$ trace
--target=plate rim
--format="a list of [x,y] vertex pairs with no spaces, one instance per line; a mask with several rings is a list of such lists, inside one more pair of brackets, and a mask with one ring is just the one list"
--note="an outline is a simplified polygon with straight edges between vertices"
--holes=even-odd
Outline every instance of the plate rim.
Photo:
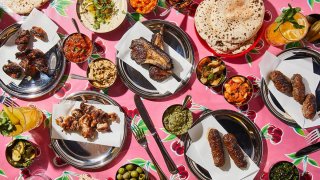
[[[263,155],[264,147],[263,143],[263,139],[259,130],[258,126],[252,121],[247,117],[240,113],[232,110],[226,109],[222,109],[214,110],[206,109],[201,115],[194,123],[192,126],[192,127],[199,123],[200,122],[205,119],[205,117],[215,114],[222,113],[222,112],[226,114],[235,114],[238,116],[239,116],[250,124],[255,130],[257,135],[258,135],[258,139],[260,143],[260,150],[257,165],[258,166],[261,164]],[[202,177],[198,171],[193,168],[194,167],[190,165],[190,161],[195,162],[185,154],[187,153],[187,148],[184,152],[184,157],[187,165],[193,174],[195,176],[200,179],[203,179]],[[188,147],[185,145],[188,144],[191,140],[188,141],[188,139],[190,139],[188,134],[187,134],[184,141],[184,147]],[[188,148],[190,146],[189,144]],[[205,180],[207,180],[208,179],[204,179]]]
[[[293,118],[290,119],[285,117],[280,113],[282,112],[277,111],[271,103],[269,98],[268,97],[269,91],[266,85],[266,83],[263,77],[261,77],[261,81],[260,86],[262,99],[265,105],[271,114],[284,123],[292,127],[300,127]],[[298,47],[294,47],[296,48],[291,48],[284,50],[277,54],[277,58],[278,57],[281,55],[290,51],[297,51],[301,50],[303,52],[309,53],[313,53],[313,55],[317,56],[320,63],[320,52],[316,51],[316,50],[305,47],[300,48]]]
[[[22,99],[26,99],[26,100],[39,98],[44,96],[48,94],[54,90],[58,85],[63,77],[64,76],[67,64],[66,60],[63,54],[60,53],[62,52],[56,51],[58,54],[59,52],[62,58],[61,62],[60,73],[52,84],[52,85],[45,89],[40,91],[34,92],[29,92],[25,94],[20,92],[14,91],[7,87],[8,86],[4,84],[0,78],[0,87],[7,93],[12,96]],[[21,25],[24,21],[20,21],[10,25],[1,31],[0,34],[1,35],[6,32],[10,30],[9,29],[13,28],[17,28],[19,29]],[[1,41],[0,47],[2,47],[4,42],[6,42],[6,40],[10,37],[7,37],[0,39],[0,43]],[[56,47],[56,49],[60,49],[61,45],[61,40],[52,48]],[[5,41],[1,42],[3,39]]]
[[[147,20],[142,22],[142,24],[151,24],[149,25],[156,24],[164,24],[169,26],[176,30],[181,34],[185,41],[189,46],[188,48],[190,56],[188,59],[190,59],[190,62],[192,66],[191,70],[186,79],[179,87],[174,93],[167,93],[163,94],[155,93],[155,94],[147,92],[149,94],[145,94],[146,91],[143,90],[139,88],[135,85],[128,81],[127,79],[129,79],[127,75],[122,71],[124,62],[118,58],[116,57],[117,70],[122,81],[126,86],[129,89],[136,94],[137,94],[142,97],[148,99],[160,99],[169,97],[175,95],[188,85],[195,68],[195,58],[194,49],[192,43],[188,34],[178,26],[173,23],[169,21],[158,19],[150,19],[152,20]],[[158,92],[157,90],[154,91]]]
[[[127,123],[128,117],[122,108],[120,104],[119,104],[109,96],[106,95],[99,92],[94,91],[90,91],[82,90],[84,91],[79,91],[72,93],[64,98],[58,103],[60,103],[71,98],[75,96],[84,95],[93,95],[103,97],[108,100],[111,104],[118,106],[120,109],[125,115],[124,124],[124,128],[123,139],[121,143],[120,147],[116,147],[119,149],[115,154],[113,154],[109,161],[106,161],[102,163],[98,164],[84,165],[80,165],[76,164],[76,162],[67,158],[66,155],[59,151],[58,149],[62,149],[61,147],[59,148],[54,145],[58,143],[58,141],[63,141],[65,140],[57,139],[52,139],[51,136],[52,126],[50,129],[50,143],[54,151],[59,157],[63,159],[70,165],[76,168],[86,170],[95,169],[99,169],[111,163],[119,156],[123,149],[128,135],[127,129],[128,121]],[[114,150],[113,148],[112,151]]]

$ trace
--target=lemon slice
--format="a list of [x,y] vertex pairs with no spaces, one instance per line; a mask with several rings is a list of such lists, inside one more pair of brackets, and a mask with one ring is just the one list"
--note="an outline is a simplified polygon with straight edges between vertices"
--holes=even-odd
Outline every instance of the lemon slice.
[[4,105],[3,108],[4,112],[8,115],[9,119],[13,125],[19,124],[20,121],[19,120],[13,113],[13,109],[12,107],[8,107]]
[[297,22],[299,25],[303,25],[305,27],[301,29],[296,29],[292,23],[290,22],[286,22],[281,25],[280,25],[279,29],[283,37],[290,41],[298,41],[302,39],[306,36],[307,33],[309,28],[309,24],[305,16],[300,13],[296,13],[294,16],[294,18]]
[[13,137],[18,135],[22,133],[23,131],[23,129],[21,125],[15,125],[16,130],[10,133],[9,136]]

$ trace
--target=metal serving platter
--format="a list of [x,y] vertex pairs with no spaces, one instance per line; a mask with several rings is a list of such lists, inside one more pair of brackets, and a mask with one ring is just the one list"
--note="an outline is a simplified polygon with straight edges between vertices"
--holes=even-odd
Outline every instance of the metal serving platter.
[[[147,20],[142,23],[149,28],[149,29],[155,33],[160,31],[161,26],[164,25],[165,30],[164,31],[164,41],[172,48],[182,56],[189,62],[193,65],[190,73],[184,82],[182,82],[176,92],[182,89],[188,82],[194,69],[194,51],[191,43],[188,36],[182,29],[170,22],[161,20]],[[170,93],[160,94],[151,84],[146,78],[133,68],[121,60],[117,58],[117,65],[118,71],[122,80],[129,89],[140,96],[144,98],[153,99],[157,99],[167,97],[173,95]]]
[[[293,118],[285,112],[285,111],[273,95],[268,89],[267,85],[264,79],[262,79],[261,82],[261,95],[264,102],[269,111],[280,120],[289,125],[295,127],[299,126]],[[317,52],[308,48],[294,48],[283,51],[277,57],[282,60],[287,60],[294,59],[311,57],[313,59],[314,73],[320,75],[320,56],[319,52]],[[320,104],[320,83],[318,86],[316,95],[317,99],[317,104],[318,110],[319,112]]]
[[[262,138],[259,130],[255,124],[249,119],[245,116],[237,112],[230,110],[218,110],[214,111],[208,110],[197,120],[195,122],[193,126],[200,122],[209,116],[214,116],[217,120],[224,128],[228,132],[234,134],[240,146],[244,151],[258,166],[261,162],[263,151],[263,147]],[[199,179],[206,180],[210,180],[212,179],[209,174],[208,171],[203,168],[197,164],[191,159],[186,155],[187,150],[192,142],[192,141],[187,133],[184,144],[186,150],[185,153],[185,158],[189,168],[190,168],[194,175]],[[212,151],[209,148],[208,151]]]
[[[86,170],[93,169],[98,169],[108,164],[119,155],[120,152],[123,147],[127,134],[127,119],[125,119],[124,128],[123,138],[120,147],[105,146],[96,144],[79,142],[66,140],[56,139],[51,139],[51,143],[52,147],[57,154],[69,164],[77,168]],[[100,93],[92,91],[79,91],[81,92],[73,93],[61,101],[70,100],[81,101],[85,100],[89,103],[98,104],[109,104],[117,106],[121,108],[119,104],[110,98],[110,97]]]
[[[0,87],[6,92],[12,96],[17,97],[23,99],[32,99],[40,97],[45,95],[52,91],[56,87],[60,81],[65,71],[66,65],[66,61],[63,55],[60,51],[61,41],[59,43],[46,53],[46,57],[48,60],[49,71],[48,75],[41,73],[39,77],[35,78],[29,79],[25,77],[19,85],[11,84],[8,85],[4,84],[0,76]],[[19,29],[21,25],[19,22],[10,26],[3,30],[0,34],[0,47],[4,45],[7,40]],[[5,58],[1,60],[6,60]],[[1,69],[2,71],[2,66]]]

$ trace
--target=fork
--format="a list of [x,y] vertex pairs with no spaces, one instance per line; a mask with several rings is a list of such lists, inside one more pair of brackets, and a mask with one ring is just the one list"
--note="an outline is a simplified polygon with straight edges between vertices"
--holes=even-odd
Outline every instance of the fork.
[[19,107],[19,105],[10,98],[4,95],[6,94],[4,92],[1,96],[0,94],[0,103],[1,103],[7,106]]
[[166,180],[168,179],[159,166],[152,154],[148,146],[148,143],[145,135],[143,130],[142,130],[135,124],[134,123],[131,127],[131,129],[135,138],[142,147],[146,150],[154,165],[159,176],[161,180]]
[[320,138],[320,133],[318,129],[315,129],[311,131],[305,138],[307,142],[307,144],[311,144]]

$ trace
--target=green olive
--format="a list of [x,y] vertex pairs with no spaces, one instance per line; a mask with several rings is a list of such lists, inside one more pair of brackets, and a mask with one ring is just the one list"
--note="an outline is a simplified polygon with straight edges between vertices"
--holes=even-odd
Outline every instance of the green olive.
[[134,169],[134,165],[132,164],[127,164],[129,165],[125,165],[127,166],[125,167],[127,171],[132,171]]
[[119,168],[118,173],[122,175],[127,171],[123,168]]
[[130,177],[130,172],[127,172],[123,174],[123,178],[125,179],[129,179]]
[[117,180],[122,180],[123,178],[124,177],[120,174],[117,175]]
[[135,178],[139,176],[139,173],[136,171],[131,171],[131,177]]
[[138,180],[135,178],[130,178],[130,180]]
[[139,174],[143,173],[144,172],[142,168],[141,167],[137,167],[136,170]]
[[145,174],[140,174],[139,176],[139,180],[145,180]]

